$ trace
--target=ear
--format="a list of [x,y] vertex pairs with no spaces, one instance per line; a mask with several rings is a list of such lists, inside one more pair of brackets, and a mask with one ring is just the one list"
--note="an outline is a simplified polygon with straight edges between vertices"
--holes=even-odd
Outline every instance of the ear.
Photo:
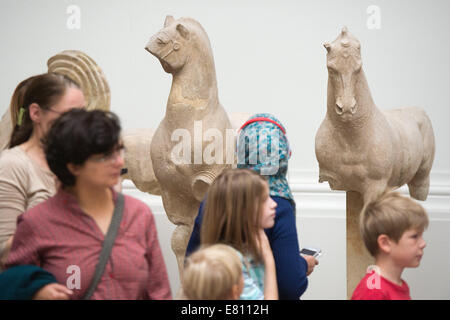
[[331,48],[331,45],[328,43],[324,43],[323,45],[327,51],[328,52],[330,52]]
[[183,25],[182,24],[178,24],[176,28],[177,30],[184,39],[189,40],[189,38],[190,34],[188,29]]
[[77,176],[78,176],[81,166],[79,165],[77,165],[72,163],[68,163],[67,166],[67,168],[72,175],[76,177]]
[[167,15],[164,23],[164,27],[166,27],[173,23],[176,20],[172,17],[174,16],[168,15]]
[[239,300],[242,290],[239,289],[241,289],[239,284],[233,284],[231,290],[230,300]]
[[377,240],[378,246],[381,251],[385,253],[390,253],[391,249],[391,240],[387,235],[383,234],[382,234],[378,236]]
[[348,30],[346,26],[344,26],[341,31],[342,36],[345,36],[347,34]]
[[38,123],[40,123],[41,117],[41,113],[42,115],[41,109],[37,103],[32,103],[29,107],[29,112],[30,118],[33,122]]

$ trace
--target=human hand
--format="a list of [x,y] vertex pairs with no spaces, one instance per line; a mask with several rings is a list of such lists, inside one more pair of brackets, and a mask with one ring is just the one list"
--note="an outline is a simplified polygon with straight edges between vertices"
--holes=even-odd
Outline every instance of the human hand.
[[33,300],[69,300],[70,295],[72,295],[73,291],[60,284],[56,283],[52,283],[43,287],[33,296]]
[[261,247],[263,260],[264,260],[265,269],[264,278],[264,300],[278,300],[278,288],[276,274],[276,268],[274,259],[271,247],[268,239],[266,234],[263,229],[260,229],[258,236],[259,236],[259,243]]
[[308,268],[307,272],[307,276],[309,276],[314,270],[315,266],[319,264],[318,260],[313,257],[314,256],[308,255],[302,255],[305,260],[306,260]]
[[266,234],[263,229],[260,229],[259,232],[258,239],[261,247],[262,253],[263,258],[270,257],[274,258],[273,257],[272,249],[271,249],[269,241]]

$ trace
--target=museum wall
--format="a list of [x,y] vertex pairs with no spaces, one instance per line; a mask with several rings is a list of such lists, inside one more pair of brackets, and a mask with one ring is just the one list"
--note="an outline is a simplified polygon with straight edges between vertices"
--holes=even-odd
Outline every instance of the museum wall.
[[[0,116],[6,112],[11,95],[18,82],[34,74],[46,72],[48,58],[65,49],[81,50],[93,58],[105,73],[111,89],[111,110],[119,115],[124,129],[156,128],[163,117],[171,83],[171,75],[165,73],[157,59],[143,49],[151,36],[162,28],[166,15],[191,17],[200,22],[208,34],[214,54],[220,102],[228,112],[268,112],[274,114],[285,125],[293,153],[290,163],[289,178],[297,203],[297,224],[301,246],[318,246],[325,252],[312,276],[304,299],[346,299],[345,262],[345,193],[330,190],[327,184],[318,184],[318,167],[314,150],[314,137],[326,113],[327,76],[325,42],[333,41],[344,25],[361,41],[363,68],[376,105],[381,109],[409,106],[419,106],[425,109],[432,122],[436,140],[436,155],[432,171],[429,199],[422,204],[429,212],[431,223],[424,236],[428,244],[420,268],[406,270],[404,277],[410,286],[412,299],[450,299],[450,284],[442,279],[450,269],[450,257],[447,246],[450,240],[450,152],[447,147],[450,136],[448,101],[450,66],[449,56],[450,46],[450,2],[446,0],[424,1],[339,0],[305,1],[286,0],[282,1],[254,0],[250,1],[114,0],[36,0],[0,0],[1,55],[0,64]],[[173,293],[179,288],[176,261],[170,247],[170,237],[174,228],[165,215],[160,197],[145,194],[137,190],[130,181],[125,181],[124,192],[145,200],[156,216],[160,241],[169,272]]]

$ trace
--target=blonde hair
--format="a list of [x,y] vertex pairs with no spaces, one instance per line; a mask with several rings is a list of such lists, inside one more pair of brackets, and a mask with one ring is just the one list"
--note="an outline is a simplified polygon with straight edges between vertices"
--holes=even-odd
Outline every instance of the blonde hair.
[[187,258],[186,265],[183,272],[182,282],[183,292],[186,298],[192,300],[221,300],[230,299],[232,293],[232,289],[234,285],[238,284],[242,276],[242,264],[237,252],[232,247],[222,244],[217,244],[210,246],[201,248],[197,251],[193,253]]
[[398,192],[386,192],[378,199],[366,205],[361,213],[360,226],[360,231],[366,247],[372,256],[376,256],[378,252],[378,237],[383,234],[398,243],[404,232],[411,229],[415,229],[422,232],[428,227],[429,222],[427,214],[425,210],[420,204],[408,197],[401,196]]
[[258,227],[260,224],[260,216],[261,206],[268,188],[267,183],[262,177],[252,170],[244,169],[230,169],[224,171],[218,176],[210,187],[208,191],[201,230],[201,240],[202,244],[207,244],[224,243],[232,246],[237,250],[245,254],[250,254],[255,261],[262,262],[262,257],[258,239]]

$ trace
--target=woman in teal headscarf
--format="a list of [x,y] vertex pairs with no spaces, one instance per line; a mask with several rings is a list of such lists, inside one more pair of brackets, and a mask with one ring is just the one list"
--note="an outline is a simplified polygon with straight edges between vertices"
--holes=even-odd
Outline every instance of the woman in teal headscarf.
[[[275,261],[279,295],[279,299],[299,299],[306,289],[308,282],[307,276],[311,273],[318,262],[312,257],[303,257],[299,255],[299,247],[296,227],[295,204],[293,196],[287,180],[288,162],[291,152],[286,135],[286,130],[279,120],[270,114],[260,113],[252,116],[241,128],[237,144],[237,150],[238,168],[245,168],[254,170],[267,178],[272,199],[277,203],[275,222],[273,227],[265,230],[271,246]],[[200,230],[203,213],[204,202],[202,202],[187,249],[186,256],[196,250],[200,244]]]
[[286,135],[286,130],[279,120],[270,114],[264,113],[260,113],[252,116],[241,128],[237,144],[238,168],[251,169],[262,175],[267,177],[270,189],[270,195],[284,198],[289,200],[294,201],[287,179],[288,161],[291,155],[290,147]]

